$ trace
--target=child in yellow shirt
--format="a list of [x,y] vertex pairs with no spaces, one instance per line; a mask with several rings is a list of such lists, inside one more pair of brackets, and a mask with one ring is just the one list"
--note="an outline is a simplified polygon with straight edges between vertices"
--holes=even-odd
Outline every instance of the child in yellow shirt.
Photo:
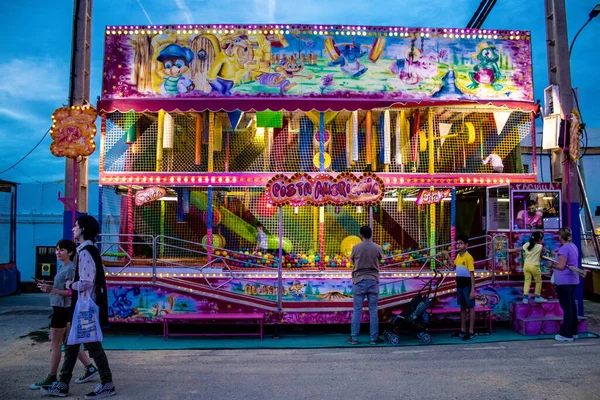
[[532,280],[532,277],[535,281],[535,290],[534,288],[535,297],[534,301],[537,303],[544,303],[548,301],[541,296],[542,284],[542,280],[540,264],[542,254],[545,250],[543,246],[544,233],[540,231],[534,231],[527,245],[507,250],[510,253],[524,251],[524,261],[523,270],[525,278],[523,293],[523,303],[528,305],[529,299],[529,292]]

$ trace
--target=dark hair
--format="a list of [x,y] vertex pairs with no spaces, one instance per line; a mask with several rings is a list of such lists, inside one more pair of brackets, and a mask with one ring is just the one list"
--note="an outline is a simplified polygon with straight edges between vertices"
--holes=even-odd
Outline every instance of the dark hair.
[[360,229],[360,235],[361,235],[366,239],[370,239],[372,236],[372,231],[370,227],[368,226],[362,226]]
[[256,224],[256,228],[262,228],[263,226],[263,224],[259,222]]
[[73,260],[76,252],[76,245],[73,241],[66,239],[62,239],[57,242],[56,247],[65,250],[69,253],[70,253],[69,257],[71,261]]
[[543,232],[539,231],[535,231],[531,236],[528,242],[529,243],[527,249],[527,251],[531,251],[540,239],[542,239],[544,236]]
[[468,245],[469,241],[469,237],[467,235],[463,234],[458,234],[456,238],[456,241],[461,241],[467,245]]
[[82,231],[82,233],[84,240],[90,240],[95,242],[100,231],[100,227],[98,222],[93,216],[89,215],[82,215],[77,218],[76,222]]
[[560,237],[564,240],[568,242],[572,240],[572,232],[570,228],[568,227],[561,227],[558,232]]
[[527,203],[527,207],[534,206],[538,207],[537,206],[537,202],[533,200],[528,200]]

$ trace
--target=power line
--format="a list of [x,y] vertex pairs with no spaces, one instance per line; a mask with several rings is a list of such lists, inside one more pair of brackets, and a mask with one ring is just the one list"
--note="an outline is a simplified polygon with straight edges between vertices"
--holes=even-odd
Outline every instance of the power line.
[[2,171],[0,171],[0,175],[12,169],[22,162],[25,158],[29,156],[42,142],[48,134],[50,132],[50,128],[43,136],[37,144],[18,161],[12,165],[8,168]]
[[468,23],[466,28],[475,29],[480,29],[492,10],[498,0],[482,0],[480,4]]

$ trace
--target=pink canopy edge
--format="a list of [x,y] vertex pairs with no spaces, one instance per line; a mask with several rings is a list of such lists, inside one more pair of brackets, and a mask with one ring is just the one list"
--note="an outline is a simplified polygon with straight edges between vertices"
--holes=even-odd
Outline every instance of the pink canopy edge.
[[341,111],[370,110],[376,108],[439,107],[476,106],[487,106],[538,113],[539,105],[530,102],[508,101],[485,101],[461,100],[433,101],[430,100],[401,102],[399,101],[364,99],[283,98],[253,98],[249,99],[219,98],[212,97],[204,99],[163,99],[157,100],[145,99],[101,100],[98,104],[98,111],[110,113],[117,111],[124,113],[129,111],[142,112],[157,112],[161,110],[168,112],[199,112],[207,110],[212,112],[241,110],[242,111],[263,111],[267,110],[276,111],[284,110],[289,111]]

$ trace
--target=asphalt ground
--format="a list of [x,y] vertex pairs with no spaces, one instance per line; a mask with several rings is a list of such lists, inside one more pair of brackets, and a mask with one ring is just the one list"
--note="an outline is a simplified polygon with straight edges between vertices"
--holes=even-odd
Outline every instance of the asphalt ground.
[[[600,339],[582,339],[572,343],[559,343],[552,340],[488,343],[473,342],[468,345],[350,348],[299,350],[221,350],[107,351],[119,398],[130,399],[327,399],[568,399],[600,399]],[[49,309],[46,295],[28,294],[0,298],[0,399],[32,399],[41,397],[39,392],[28,389],[28,385],[46,375],[50,345],[42,341],[47,330]],[[586,302],[586,311],[591,331],[600,332],[600,304]],[[71,384],[69,398],[78,399],[93,389],[95,381],[80,385]],[[76,365],[75,377],[82,373],[82,366]]]

